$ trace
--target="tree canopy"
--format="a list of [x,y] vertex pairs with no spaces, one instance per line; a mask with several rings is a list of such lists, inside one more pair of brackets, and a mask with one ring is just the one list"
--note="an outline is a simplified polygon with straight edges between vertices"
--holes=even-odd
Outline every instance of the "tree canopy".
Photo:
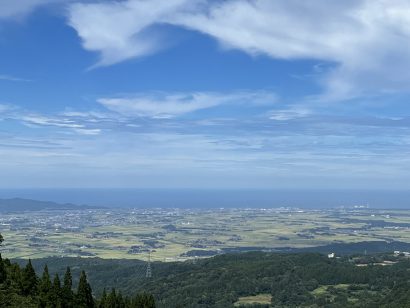
[[[58,274],[55,274],[52,280],[47,264],[44,267],[41,277],[38,277],[30,260],[29,259],[25,267],[20,267],[17,263],[13,263],[7,259],[3,259],[0,253],[0,307],[51,308],[155,308],[155,301],[152,295],[142,294],[137,294],[132,297],[123,297],[120,292],[112,290],[110,294],[99,298],[94,297],[91,286],[88,281],[85,271],[82,271],[76,291],[73,290],[73,285],[71,273],[71,269],[67,267],[62,286]],[[110,302],[106,301],[110,298]]]

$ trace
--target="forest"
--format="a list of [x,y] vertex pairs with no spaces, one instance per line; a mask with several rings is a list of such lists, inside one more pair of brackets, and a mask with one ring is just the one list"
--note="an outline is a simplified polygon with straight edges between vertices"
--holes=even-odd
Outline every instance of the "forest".
[[347,255],[333,258],[321,253],[293,253],[247,252],[248,253],[225,254],[210,258],[190,260],[185,262],[152,262],[152,278],[143,278],[135,276],[135,268],[144,266],[137,260],[104,260],[97,258],[50,258],[39,260],[17,262],[6,259],[0,259],[0,301],[2,307],[128,307],[190,308],[221,307],[327,307],[331,308],[344,307],[409,307],[410,299],[410,261],[405,254],[384,253],[363,255]]
[[246,307],[378,307],[410,307],[410,261],[405,256],[383,255],[349,256],[338,258],[330,258],[326,255],[315,253],[285,254],[257,252],[221,255],[213,258],[200,260],[188,266],[176,266],[154,272],[154,279],[140,285],[140,288],[154,295],[158,307],[221,307],[241,306],[240,298],[246,298],[269,294],[272,301],[268,304],[247,304]]
[[[45,264],[41,277],[37,275],[30,259],[24,267],[12,262],[8,259],[3,259],[0,253],[0,307],[20,307],[29,308],[33,307],[50,308],[143,308],[155,308],[155,301],[152,295],[143,293],[132,296],[122,296],[121,292],[117,292],[114,288],[108,291],[104,290],[102,294],[99,298],[95,298],[91,287],[88,281],[85,271],[81,271],[77,287],[75,289],[73,285],[73,279],[70,267],[67,267],[62,281],[57,273],[52,278],[46,265]],[[3,239],[0,234],[0,246]]]

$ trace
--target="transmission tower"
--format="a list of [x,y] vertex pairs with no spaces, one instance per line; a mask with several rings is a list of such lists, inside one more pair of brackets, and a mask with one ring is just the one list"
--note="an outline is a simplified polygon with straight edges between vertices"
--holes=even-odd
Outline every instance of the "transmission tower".
[[147,266],[146,271],[146,278],[150,278],[152,277],[151,262],[151,251],[149,251]]

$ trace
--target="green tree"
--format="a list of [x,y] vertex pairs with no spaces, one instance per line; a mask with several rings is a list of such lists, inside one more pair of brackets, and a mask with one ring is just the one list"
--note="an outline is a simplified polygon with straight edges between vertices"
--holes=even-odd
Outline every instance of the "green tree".
[[107,306],[107,295],[106,290],[104,287],[102,295],[98,304],[98,308],[106,308]]
[[111,307],[115,307],[116,303],[117,296],[116,295],[116,290],[113,288],[108,296],[107,295],[106,306],[105,306],[106,308]]
[[6,260],[2,260],[7,269],[7,279],[9,283],[9,288],[11,288],[17,292],[21,294],[23,294],[23,281],[22,279],[23,271],[18,264],[11,264],[7,258]]
[[74,307],[74,295],[72,289],[72,277],[70,267],[67,267],[64,277],[63,286],[61,291],[62,305],[63,308],[69,308]]
[[121,293],[122,292],[118,292],[118,294],[116,300],[116,307],[119,308],[125,308],[125,304],[124,299]]
[[22,276],[22,289],[23,295],[27,295],[34,296],[37,294],[37,277],[35,271],[33,267],[30,258],[26,266],[23,271]]
[[61,302],[62,296],[62,292],[61,283],[58,274],[56,274],[54,278],[51,290],[51,302],[53,303],[53,307],[57,307],[58,308],[62,306],[62,300]]
[[151,294],[147,294],[143,293],[144,294],[138,294],[133,298],[131,307],[136,308],[155,308],[155,302],[154,298]]
[[92,308],[94,307],[94,300],[92,295],[92,291],[87,279],[86,275],[84,271],[82,271],[80,277],[78,288],[76,296],[77,307]]
[[7,278],[7,273],[5,264],[2,258],[1,253],[0,255],[0,284],[5,282]]
[[48,269],[48,265],[45,265],[43,272],[43,274],[38,284],[39,292],[39,306],[42,307],[47,307],[51,306],[51,288],[52,286]]

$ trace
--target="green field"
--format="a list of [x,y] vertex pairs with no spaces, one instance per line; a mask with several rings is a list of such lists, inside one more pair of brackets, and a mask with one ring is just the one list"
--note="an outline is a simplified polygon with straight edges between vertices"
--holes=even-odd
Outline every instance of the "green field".
[[266,305],[270,305],[271,303],[272,296],[269,294],[259,294],[254,296],[240,297],[236,303],[234,303],[235,308],[236,307],[250,305],[259,304]]
[[398,241],[410,244],[410,211],[402,210],[341,209],[335,210],[257,209],[180,210],[113,210],[58,211],[3,214],[0,218],[0,232],[6,237],[2,251],[12,258],[40,258],[48,256],[71,256],[138,259],[147,260],[150,252],[153,261],[171,261],[210,256],[227,251],[246,249],[268,249],[272,250],[283,247],[299,248],[320,246],[337,243],[351,243],[367,241]]

